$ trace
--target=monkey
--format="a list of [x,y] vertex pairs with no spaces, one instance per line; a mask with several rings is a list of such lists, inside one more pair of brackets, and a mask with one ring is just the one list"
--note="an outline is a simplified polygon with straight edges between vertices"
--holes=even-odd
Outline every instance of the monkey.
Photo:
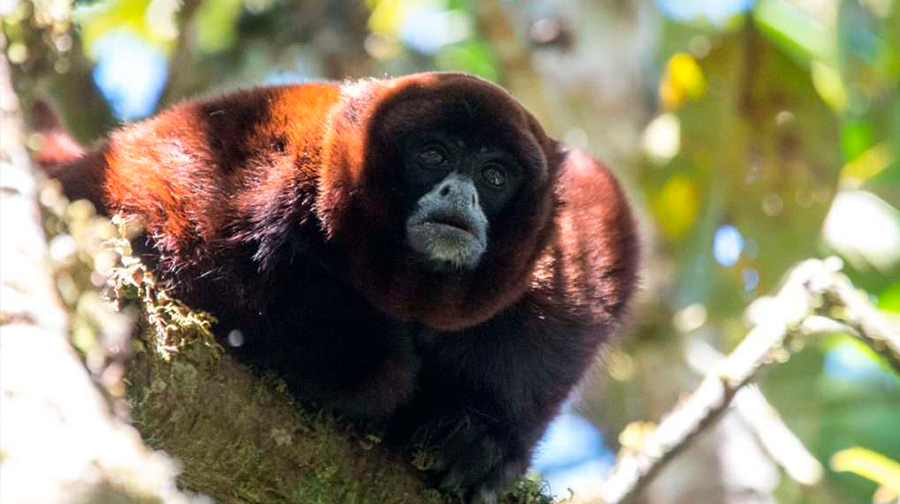
[[102,213],[140,216],[145,233],[135,240],[135,250],[186,304],[214,314],[219,338],[239,330],[244,343],[230,351],[254,369],[275,371],[298,399],[383,426],[389,444],[405,451],[423,445],[434,452],[433,483],[474,503],[492,503],[526,471],[535,446],[558,409],[585,375],[600,347],[619,329],[637,285],[639,246],[634,219],[624,193],[611,171],[588,155],[550,138],[535,118],[502,87],[465,73],[435,72],[393,78],[267,86],[185,101],[148,119],[123,127],[84,152],[62,141],[64,153],[43,152],[35,157],[71,198],[90,199]]

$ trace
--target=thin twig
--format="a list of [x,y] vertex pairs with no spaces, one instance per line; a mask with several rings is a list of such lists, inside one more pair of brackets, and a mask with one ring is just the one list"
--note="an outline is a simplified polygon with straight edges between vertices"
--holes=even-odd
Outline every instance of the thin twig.
[[834,275],[828,278],[829,283],[820,286],[825,303],[819,311],[822,316],[841,321],[853,329],[852,333],[865,343],[884,359],[896,372],[900,374],[900,324],[889,321],[874,307],[868,301],[861,291],[857,290],[844,275]]
[[[804,485],[811,486],[819,483],[824,473],[822,465],[806,448],[801,441],[783,421],[777,411],[768,401],[759,387],[754,384],[750,384],[737,391],[733,401],[738,414],[752,430],[759,442],[771,459],[781,466],[792,479]],[[694,340],[689,343],[688,352],[688,362],[695,371],[702,373],[718,364],[725,356],[707,343],[701,340]]]

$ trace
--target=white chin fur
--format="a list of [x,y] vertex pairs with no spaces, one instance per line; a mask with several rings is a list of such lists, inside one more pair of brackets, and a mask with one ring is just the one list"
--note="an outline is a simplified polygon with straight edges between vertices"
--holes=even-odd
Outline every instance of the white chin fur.
[[453,226],[437,223],[426,222],[412,225],[407,228],[407,241],[412,249],[433,261],[449,263],[456,268],[473,268],[478,262],[485,249],[484,245],[476,236],[462,229]]

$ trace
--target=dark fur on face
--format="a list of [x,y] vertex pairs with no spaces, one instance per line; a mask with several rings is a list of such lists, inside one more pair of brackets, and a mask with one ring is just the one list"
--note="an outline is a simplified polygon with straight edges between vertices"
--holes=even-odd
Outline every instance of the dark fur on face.
[[[405,319],[416,319],[438,329],[455,329],[481,322],[523,294],[535,261],[552,237],[556,201],[553,187],[561,156],[558,145],[547,137],[534,118],[503,89],[465,74],[424,74],[386,81],[366,81],[345,90],[343,107],[354,113],[334,113],[331,131],[335,138],[359,137],[350,142],[336,142],[332,151],[326,152],[329,169],[322,180],[319,206],[327,232],[339,240],[342,235],[356,242],[363,235],[369,247],[352,247],[349,253],[357,288],[388,314]],[[451,133],[463,139],[487,138],[513,155],[524,168],[526,184],[501,215],[492,220],[491,243],[474,272],[433,280],[427,273],[407,268],[403,255],[395,253],[397,240],[403,235],[403,202],[391,197],[402,177],[399,140],[416,132],[437,130]],[[373,254],[372,249],[386,251]]]
[[264,87],[184,102],[150,119],[122,128],[84,156],[53,131],[55,144],[68,148],[38,155],[71,196],[90,199],[105,213],[135,214],[144,220],[146,233],[135,244],[147,262],[192,306],[212,312],[219,319],[218,335],[240,328],[247,342],[234,355],[259,368],[277,370],[296,395],[352,415],[383,422],[393,445],[404,447],[418,442],[434,446],[438,454],[437,483],[446,488],[461,487],[471,501],[490,502],[526,469],[534,446],[554,414],[590,365],[598,348],[619,325],[635,287],[638,251],[634,222],[622,192],[611,173],[596,161],[549,138],[535,119],[503,89],[476,77],[455,73],[428,73],[393,79]]

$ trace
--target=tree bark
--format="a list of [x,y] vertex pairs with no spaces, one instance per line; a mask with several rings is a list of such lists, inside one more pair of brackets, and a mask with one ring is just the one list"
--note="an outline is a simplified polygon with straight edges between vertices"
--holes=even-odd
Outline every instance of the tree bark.
[[155,501],[180,504],[192,502],[192,498],[176,489],[177,465],[165,455],[146,448],[135,430],[111,413],[109,405],[91,381],[81,360],[68,343],[68,318],[46,267],[48,249],[37,203],[38,187],[27,155],[17,98],[11,87],[5,39],[0,35],[0,174],[0,303],[0,472],[0,502],[55,504],[118,502],[125,504]]

